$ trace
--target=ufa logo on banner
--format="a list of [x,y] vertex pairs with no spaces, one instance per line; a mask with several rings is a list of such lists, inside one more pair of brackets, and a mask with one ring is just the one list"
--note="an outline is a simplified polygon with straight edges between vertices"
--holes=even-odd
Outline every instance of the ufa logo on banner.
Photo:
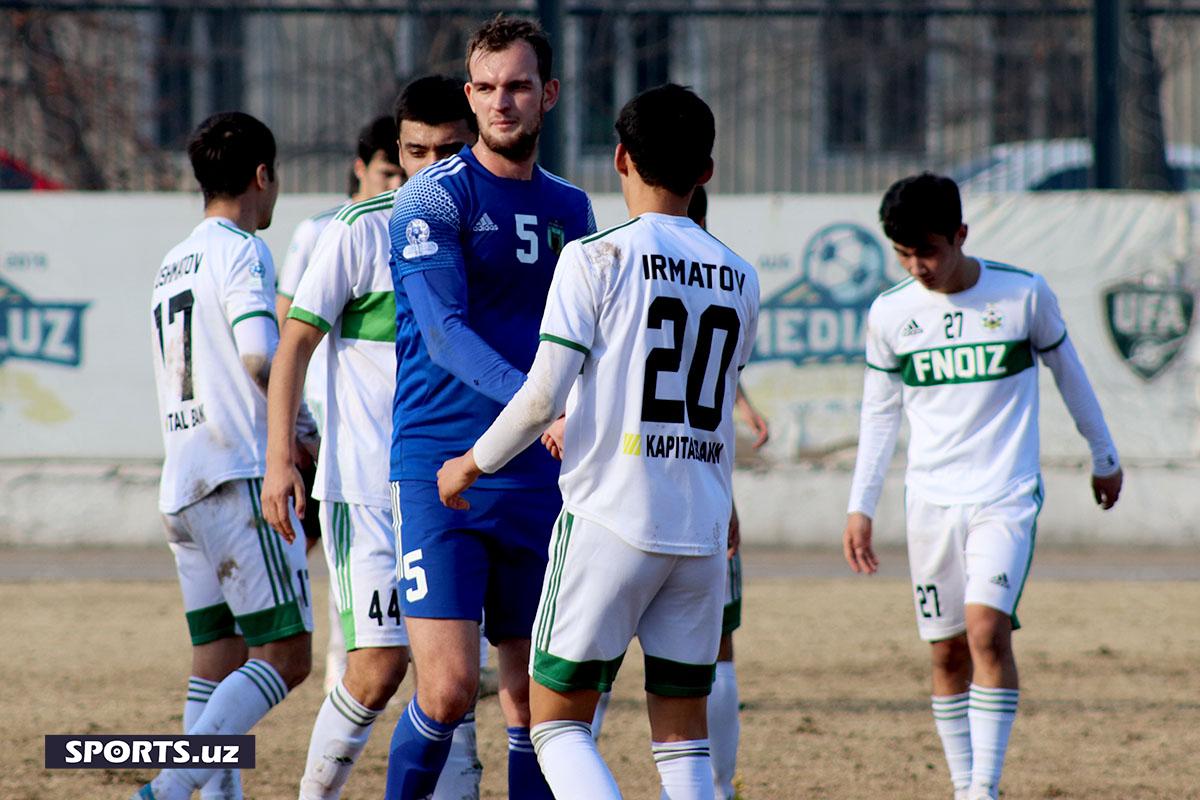
[[1193,294],[1180,287],[1158,287],[1135,283],[1122,283],[1105,289],[1104,298],[1107,323],[1116,348],[1129,367],[1142,378],[1148,381],[1158,376],[1179,354],[1190,332],[1194,306]]
[[769,296],[762,302],[755,354],[756,360],[790,360],[797,364],[862,362],[866,319],[871,302],[887,285],[885,251],[875,236],[868,229],[853,223],[836,223],[820,229],[804,247],[800,277]]
[[47,362],[69,366],[79,366],[82,355],[82,317],[88,303],[50,302],[35,302],[7,281],[0,279],[0,365],[10,358]]

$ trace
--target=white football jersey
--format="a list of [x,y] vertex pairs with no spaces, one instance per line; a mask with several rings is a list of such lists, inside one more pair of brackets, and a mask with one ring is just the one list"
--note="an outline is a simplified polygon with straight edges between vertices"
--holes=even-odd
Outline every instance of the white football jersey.
[[295,295],[288,315],[325,331],[329,350],[324,378],[325,424],[314,491],[317,499],[386,508],[390,508],[389,467],[395,370],[395,303],[389,263],[391,244],[388,227],[396,191],[390,191],[342,209],[324,231]]
[[724,549],[730,518],[734,433],[732,413],[739,373],[752,352],[759,306],[759,286],[755,269],[688,218],[648,213],[617,227],[566,245],[556,269],[541,329],[541,338],[588,354],[568,402],[564,460],[560,480],[565,509],[616,533],[631,545],[647,552],[705,556]]
[[274,317],[274,266],[266,243],[223,218],[209,217],[196,227],[187,239],[169,251],[156,274],[151,302],[150,331],[165,451],[158,506],[165,513],[172,513],[208,495],[220,484],[233,479],[259,477],[265,473],[266,398],[242,365],[232,330],[241,321],[257,316]]
[[1039,473],[1038,394],[1037,356],[1063,343],[1067,332],[1056,297],[1041,276],[1013,267],[981,260],[980,279],[970,289],[950,295],[929,290],[910,278],[878,296],[869,311],[865,355],[869,367],[898,374],[902,381],[902,402],[910,427],[906,489],[929,501],[945,505],[980,502],[999,497],[1016,482]]
[[[347,202],[314,215],[300,222],[294,232],[278,276],[277,293],[292,300],[315,250],[321,234],[339,211],[348,206]],[[327,345],[323,340],[312,355],[305,381],[304,396],[323,434],[325,409],[323,399],[326,393],[325,380],[327,355]]]

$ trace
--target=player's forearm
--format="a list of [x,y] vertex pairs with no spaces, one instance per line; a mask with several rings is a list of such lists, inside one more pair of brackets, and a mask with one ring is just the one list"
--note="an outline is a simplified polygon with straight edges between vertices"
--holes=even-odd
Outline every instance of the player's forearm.
[[313,352],[321,337],[320,330],[301,322],[293,320],[288,322],[273,361],[267,388],[268,410],[268,460],[287,464],[292,462],[292,445],[294,438],[315,434],[315,424],[301,400],[304,378]]
[[427,349],[433,362],[473,389],[501,404],[509,402],[521,387],[525,379],[524,373],[514,367],[472,329],[465,320],[465,285],[461,276],[449,269],[434,269],[411,274],[403,278],[403,284]]
[[901,381],[896,375],[868,368],[865,375],[858,450],[847,513],[860,513],[873,518],[882,489],[887,469],[893,455],[901,423]]
[[1078,431],[1088,443],[1093,463],[1093,475],[1104,476],[1115,474],[1120,468],[1119,458],[1099,404],[1081,361],[1069,337],[1052,350],[1039,354],[1052,373],[1059,391]]
[[527,380],[473,447],[475,462],[484,473],[496,472],[537,439],[546,428],[563,413],[569,392],[583,365],[584,354],[551,342],[541,342]]

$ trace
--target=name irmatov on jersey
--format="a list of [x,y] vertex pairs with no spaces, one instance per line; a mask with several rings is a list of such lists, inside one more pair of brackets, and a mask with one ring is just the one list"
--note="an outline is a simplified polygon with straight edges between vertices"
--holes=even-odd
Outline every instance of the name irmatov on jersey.
[[201,403],[191,407],[170,412],[165,415],[165,428],[168,433],[180,430],[187,430],[199,426],[207,421],[203,404]]
[[[643,275],[646,280],[662,280],[689,286],[697,286],[710,289],[719,288],[725,291],[737,290],[740,295],[743,291],[746,275],[741,271],[729,266],[677,259],[660,254],[642,254]],[[716,273],[716,285],[714,285],[714,273]]]

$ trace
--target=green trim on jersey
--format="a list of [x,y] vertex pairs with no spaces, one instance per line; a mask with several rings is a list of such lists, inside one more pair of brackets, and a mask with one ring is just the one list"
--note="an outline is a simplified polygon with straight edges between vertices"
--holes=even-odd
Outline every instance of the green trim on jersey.
[[985,267],[995,270],[1020,274],[1029,277],[1034,277],[1033,273],[1026,270],[999,263],[984,261]]
[[909,277],[890,288],[880,293],[879,297],[886,296],[896,292],[914,282],[915,278]]
[[340,335],[344,338],[394,343],[396,338],[396,319],[395,296],[392,290],[369,293],[355,299],[346,305],[341,314]]
[[231,322],[230,327],[234,327],[239,323],[250,318],[261,317],[268,317],[274,321],[275,321],[275,316],[273,312],[262,310],[256,310],[241,315],[237,317]]
[[1038,483],[1034,490],[1034,500],[1037,507],[1031,531],[1029,555],[1019,590],[1010,615],[1013,630],[1019,630],[1021,625],[1017,615],[1017,609],[1027,581],[1031,568],[1033,556],[1036,545],[1037,522],[1044,500],[1044,493],[1041,479],[1039,475]]
[[197,646],[210,643],[225,638],[236,636],[235,619],[227,603],[223,602],[214,605],[186,612],[185,616],[193,646]]
[[540,684],[559,692],[587,689],[605,692],[610,690],[623,660],[625,653],[611,660],[593,660],[577,662],[553,655],[540,649],[535,649],[532,673],[533,679]]
[[541,333],[539,336],[539,341],[554,343],[582,353],[587,356],[590,352],[590,349],[583,345],[573,341],[547,333]]
[[640,217],[635,217],[625,222],[617,225],[583,238],[580,242],[585,244],[595,241],[632,224],[639,221]]
[[370,198],[347,205],[338,212],[335,219],[349,225],[362,216],[370,212],[390,209],[394,203],[397,190],[390,190]]
[[290,302],[294,300],[294,295],[290,295],[286,293],[278,291],[277,288],[276,293],[277,297],[282,297],[286,299]]
[[891,368],[887,368],[875,365],[869,362],[864,362],[868,368],[887,373],[897,373],[901,372],[901,367],[899,366]]
[[292,305],[287,315],[288,318],[295,319],[308,324],[318,329],[324,333],[328,333],[332,327],[331,324],[319,316],[295,305]]
[[1045,348],[1036,348],[1038,353],[1044,353],[1052,351],[1060,346],[1067,338],[1067,330],[1062,335],[1057,341]]
[[710,694],[715,675],[716,662],[709,664],[695,664],[679,662],[646,654],[645,659],[645,688],[647,692],[666,697],[702,697]]
[[945,346],[899,354],[901,378],[906,385],[918,387],[991,381],[1009,377],[1034,366],[1032,347],[1029,339],[1017,341],[990,342]]
[[309,221],[319,221],[328,218],[334,217],[340,210],[344,208],[346,204],[344,203],[324,210],[308,217]]
[[218,221],[216,225],[226,230],[236,234],[244,239],[249,239],[253,238],[252,234],[241,230],[235,227],[228,225],[223,222]]

